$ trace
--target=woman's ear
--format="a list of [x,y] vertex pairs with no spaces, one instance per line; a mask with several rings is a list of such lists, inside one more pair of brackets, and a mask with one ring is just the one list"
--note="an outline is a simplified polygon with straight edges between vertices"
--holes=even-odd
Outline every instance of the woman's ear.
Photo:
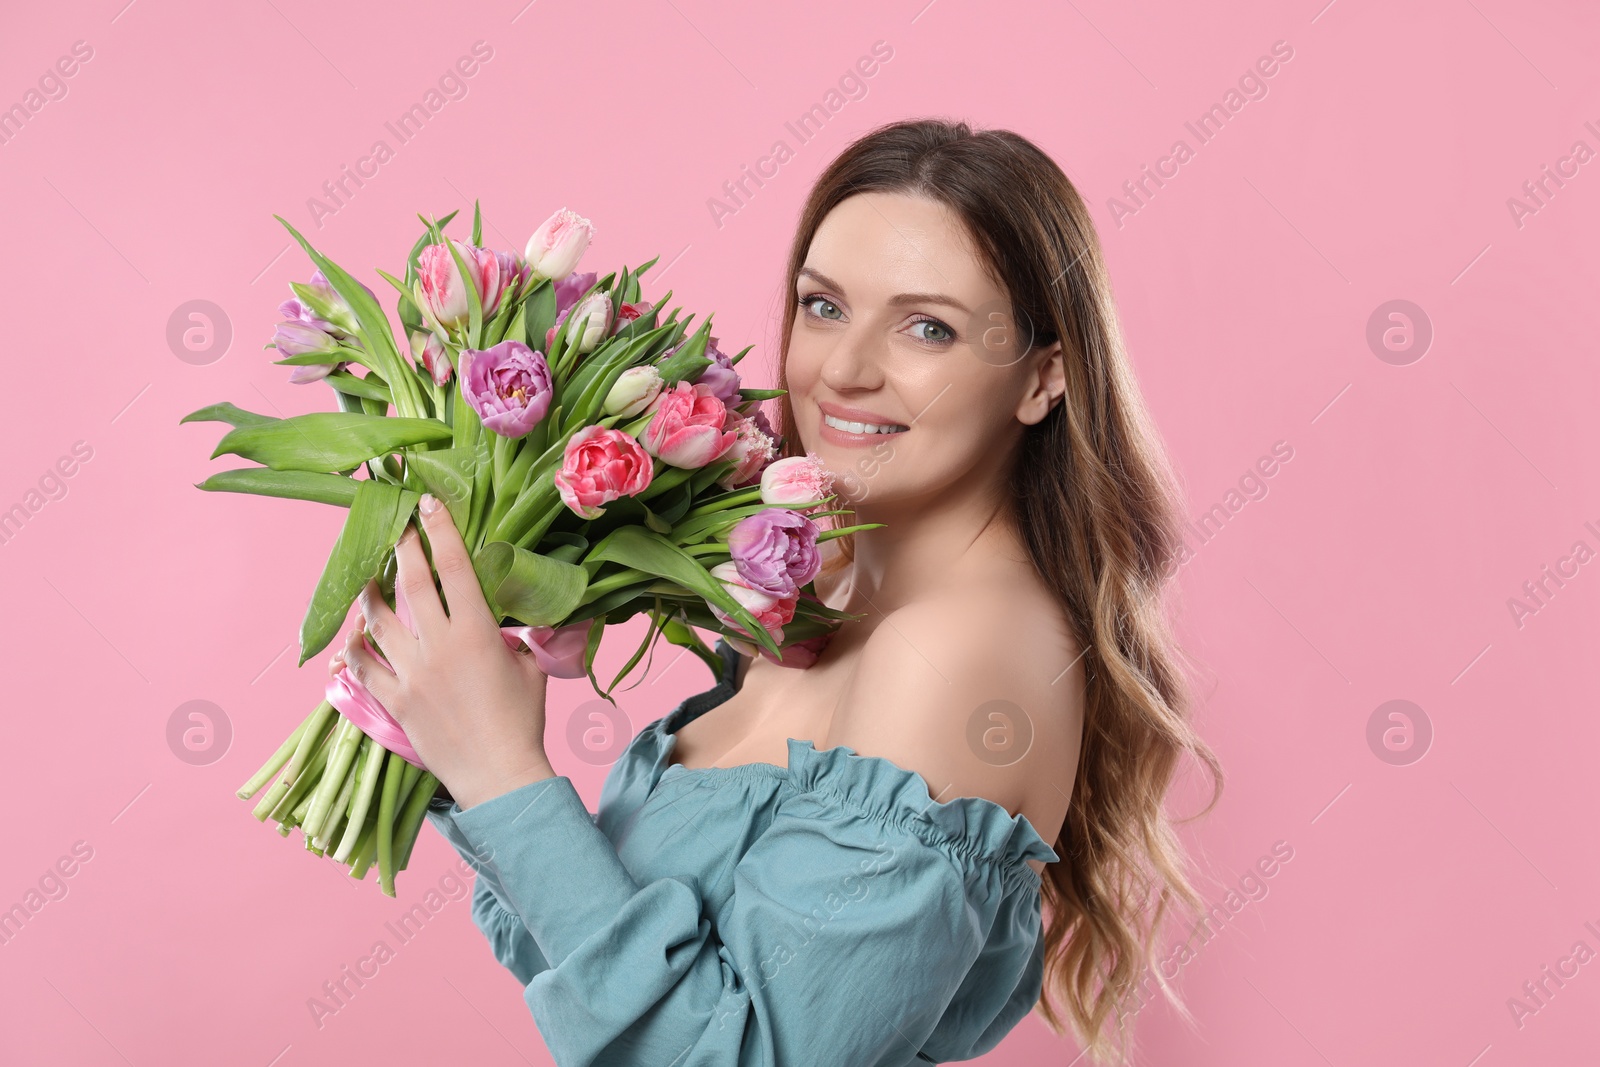
[[1057,340],[1040,352],[1029,356],[1033,365],[1028,375],[1026,391],[1017,410],[1017,418],[1025,424],[1032,425],[1042,421],[1065,394],[1066,384],[1062,342]]

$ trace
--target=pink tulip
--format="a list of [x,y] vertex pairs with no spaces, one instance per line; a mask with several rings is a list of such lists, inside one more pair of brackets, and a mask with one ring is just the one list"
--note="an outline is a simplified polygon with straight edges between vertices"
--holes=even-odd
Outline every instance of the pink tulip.
[[546,219],[531,236],[526,246],[524,258],[536,274],[546,278],[563,279],[575,269],[595,234],[595,229],[590,221],[563,207]]
[[[333,287],[319,268],[313,272],[310,284],[292,283],[290,285],[298,300],[294,301],[299,310],[285,313],[285,317],[298,319],[325,331],[342,340],[355,339],[358,331],[358,319],[351,307]],[[370,288],[359,282],[355,283],[370,297],[375,297]],[[289,306],[287,301],[280,310]]]
[[670,389],[664,389],[651,404],[652,417],[640,439],[645,450],[670,465],[682,468],[700,468],[719,458],[733,446],[737,434],[723,429],[727,414],[725,406],[706,385],[679,381]]
[[735,466],[718,480],[718,485],[726,489],[741,488],[752,482],[776,453],[776,441],[761,430],[760,424],[753,418],[740,415],[729,411],[730,428],[736,435],[735,443],[721,459],[733,460]]
[[623,331],[630,323],[648,313],[653,309],[652,302],[647,300],[636,303],[622,303],[618,309],[616,319],[611,331],[613,336]]
[[637,495],[649,485],[653,476],[653,464],[651,458],[633,437],[619,430],[594,424],[585,427],[569,439],[564,450],[562,467],[553,477],[565,505],[584,519],[596,519],[604,513],[604,505],[621,497]]
[[419,255],[414,300],[432,327],[446,333],[470,320],[470,307],[466,284],[472,284],[478,294],[485,320],[491,316],[505,288],[501,273],[501,261],[495,252],[450,239],[466,266],[469,277],[465,281],[448,248],[442,244],[428,245]]
[[443,386],[451,379],[453,368],[448,358],[442,342],[436,333],[426,329],[412,332],[409,339],[414,360],[427,370],[435,384]]
[[556,308],[558,313],[557,324],[564,320],[564,315],[584,295],[593,287],[598,277],[598,272],[591,271],[582,273],[573,272],[554,282],[553,286],[556,299]]
[[803,509],[821,503],[832,494],[833,474],[825,468],[816,454],[808,452],[803,456],[788,457],[774,462],[764,469],[761,479],[761,494],[763,502],[775,506]]
[[733,406],[740,402],[741,379],[730,357],[720,351],[717,346],[717,338],[713,336],[709,338],[705,355],[714,361],[703,369],[693,381],[708,385],[714,394],[728,406]]
[[485,299],[483,315],[487,322],[499,309],[503,298],[516,295],[520,286],[531,277],[532,269],[513,252],[497,251],[493,253],[498,262],[499,286],[497,291],[493,292]]
[[[277,324],[272,344],[283,357],[313,354],[328,355],[340,350],[339,342],[334,337],[306,321],[307,316],[297,301],[289,300],[280,306],[280,312],[290,316],[289,320]],[[293,384],[307,384],[322,379],[346,366],[346,361],[331,363],[292,365],[288,381]]]
[[[733,561],[729,560],[712,567],[708,573],[722,582],[725,589],[735,600],[755,617],[757,622],[771,635],[774,642],[781,645],[783,640],[783,626],[793,619],[798,601],[798,593],[787,596],[774,596],[747,584]],[[718,605],[708,601],[708,606],[719,621],[737,633],[749,637],[748,631]]]

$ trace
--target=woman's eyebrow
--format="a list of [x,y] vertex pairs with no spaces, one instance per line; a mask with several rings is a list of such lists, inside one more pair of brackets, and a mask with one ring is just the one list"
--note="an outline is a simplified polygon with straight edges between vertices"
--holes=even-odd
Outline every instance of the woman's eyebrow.
[[[889,298],[888,303],[895,306],[922,303],[935,303],[949,306],[964,312],[970,312],[966,305],[953,297],[937,293],[901,293]],[[818,270],[808,267],[801,267],[797,276],[809,277],[821,284],[841,294],[844,294],[844,287]]]

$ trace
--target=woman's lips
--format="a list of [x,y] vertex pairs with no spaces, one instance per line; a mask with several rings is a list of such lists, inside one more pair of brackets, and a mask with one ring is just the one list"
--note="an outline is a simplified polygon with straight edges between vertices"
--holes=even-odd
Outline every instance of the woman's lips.
[[[823,440],[846,447],[867,447],[882,441],[892,441],[901,438],[910,429],[889,433],[867,432],[855,433],[830,425],[827,420],[827,413],[819,409],[819,432]],[[851,419],[846,421],[868,421]],[[888,423],[877,423],[882,426]]]

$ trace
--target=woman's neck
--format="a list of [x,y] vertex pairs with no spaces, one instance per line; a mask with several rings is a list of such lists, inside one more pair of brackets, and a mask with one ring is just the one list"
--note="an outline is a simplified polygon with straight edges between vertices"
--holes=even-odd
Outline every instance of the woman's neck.
[[860,523],[882,522],[886,525],[854,537],[854,559],[830,588],[827,601],[831,607],[880,618],[942,586],[986,569],[993,562],[1026,562],[1025,550],[1008,508],[991,493],[958,493],[947,488],[935,497],[886,503],[865,502],[857,508],[853,521]]

